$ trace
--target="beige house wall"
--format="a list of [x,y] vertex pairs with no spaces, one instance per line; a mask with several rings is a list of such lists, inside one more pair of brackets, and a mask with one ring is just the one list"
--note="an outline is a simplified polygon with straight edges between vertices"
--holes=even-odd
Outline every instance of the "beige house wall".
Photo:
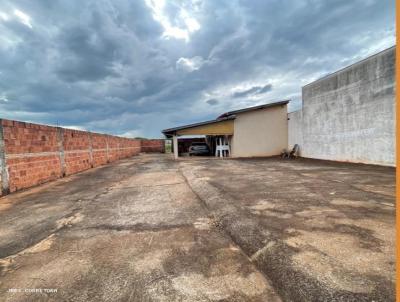
[[238,113],[234,122],[234,133],[232,141],[232,157],[245,157],[268,156],[279,155],[282,151],[288,147],[288,130],[287,109],[287,105],[282,105],[248,112]]
[[177,131],[177,135],[232,135],[234,130],[234,124],[233,120],[224,120],[226,121],[222,121],[215,123],[209,124],[192,127],[180,130]]

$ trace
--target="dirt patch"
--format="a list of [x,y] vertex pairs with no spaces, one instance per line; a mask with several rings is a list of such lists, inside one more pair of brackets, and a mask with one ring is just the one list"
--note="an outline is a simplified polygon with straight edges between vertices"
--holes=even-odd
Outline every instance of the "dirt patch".
[[312,251],[304,251],[293,256],[292,259],[294,266],[312,278],[316,278],[323,283],[337,290],[349,291],[356,293],[370,293],[372,289],[361,277],[351,273],[350,270],[345,276],[343,273],[343,267],[341,271],[337,269],[337,264],[330,258],[321,253]]
[[376,185],[358,184],[354,185],[354,186],[362,190],[369,192],[386,195],[391,197],[395,197],[395,188],[393,185],[383,186]]
[[76,213],[76,214],[61,219],[56,221],[57,227],[59,229],[66,226],[71,226],[83,220],[84,217],[85,216],[80,213]]
[[1,199],[0,200],[0,212],[3,211],[5,211],[9,209],[13,206],[13,203],[9,200],[5,198]]
[[[380,252],[376,252],[370,249],[363,248],[358,237],[352,235],[329,232],[325,232],[315,231],[311,232],[301,231],[300,235],[287,239],[285,242],[291,246],[298,248],[303,247],[307,250],[309,248],[318,250],[321,254],[332,258],[332,263],[338,264],[350,271],[355,271],[361,274],[384,275],[390,276],[392,275],[385,272],[390,272],[393,268],[393,266],[387,258],[387,254]],[[318,261],[318,257],[313,258]]]
[[117,188],[138,187],[143,186],[163,186],[177,184],[183,184],[184,180],[179,173],[175,172],[150,172],[145,173],[138,173],[122,181],[113,188]]
[[16,259],[17,257],[22,256],[28,254],[40,253],[50,249],[55,239],[55,235],[51,233],[51,235],[34,245],[25,249],[14,255],[9,256],[0,260],[0,270],[1,274],[3,274],[10,270],[12,267],[15,268],[14,263],[15,265]]
[[330,203],[333,205],[345,206],[356,207],[356,208],[360,207],[369,208],[378,206],[378,204],[374,201],[352,200],[341,198],[339,199],[333,199]]
[[[172,279],[172,282],[174,289],[186,296],[188,296],[197,301],[218,301],[228,299],[232,296],[232,293],[241,294],[250,298],[256,296],[263,294],[266,289],[266,285],[264,279],[260,273],[252,273],[245,277],[244,277],[239,274],[229,274],[218,277],[209,277],[207,278],[200,274],[186,274]],[[271,301],[279,301],[278,299],[268,300]]]
[[157,250],[140,255],[130,262],[130,266],[138,273],[148,273],[155,270],[159,270],[162,266],[163,262],[169,257],[173,250],[169,249],[160,249],[162,250]]
[[196,229],[203,230],[210,230],[213,226],[213,220],[209,218],[201,218],[203,217],[199,218],[194,222],[194,226]]

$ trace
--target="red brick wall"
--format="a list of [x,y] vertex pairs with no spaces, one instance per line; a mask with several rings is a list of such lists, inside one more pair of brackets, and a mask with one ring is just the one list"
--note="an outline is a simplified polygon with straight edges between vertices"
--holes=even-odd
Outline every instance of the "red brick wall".
[[142,152],[157,152],[161,153],[165,152],[165,141],[162,139],[152,139],[148,140],[142,140],[141,143],[141,148]]
[[61,173],[61,169],[60,158],[58,153],[57,132],[57,128],[47,126],[7,120],[2,120],[3,135],[5,156],[9,182],[9,191],[12,192],[20,189],[30,187],[60,177]]
[[109,153],[108,151],[109,157],[109,161],[112,162],[119,159],[118,152],[119,146],[119,142],[117,138],[116,137],[108,136],[107,139],[108,143],[108,147]]
[[139,154],[141,151],[142,153],[141,146],[141,140],[137,140],[125,138],[119,138],[119,142],[120,148],[119,153],[119,157],[122,158],[128,157]]
[[96,167],[107,163],[108,162],[107,155],[107,135],[102,134],[92,133],[92,146],[93,152],[92,150],[93,158],[93,166]]
[[[0,195],[6,193],[15,191],[82,171],[124,158],[139,154],[141,152],[164,152],[164,140],[142,140],[125,138],[108,135],[34,124],[2,119],[0,123],[0,129],[4,143],[4,150],[0,149]],[[6,177],[2,171],[2,157],[5,162],[5,170],[7,177],[8,188],[1,187],[1,179]]]
[[68,175],[76,173],[91,168],[90,151],[90,138],[88,132],[68,129],[63,129],[63,141],[65,164],[65,174]]

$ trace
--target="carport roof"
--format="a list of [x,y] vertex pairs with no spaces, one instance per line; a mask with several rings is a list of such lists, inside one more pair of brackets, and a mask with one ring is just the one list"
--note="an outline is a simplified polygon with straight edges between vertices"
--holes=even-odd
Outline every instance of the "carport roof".
[[196,123],[180,126],[163,130],[162,133],[167,136],[171,136],[175,134],[177,131],[186,129],[193,128],[206,125],[218,123],[229,120],[231,120],[235,119],[235,116],[233,115],[230,116],[207,121]]
[[279,106],[288,104],[290,100],[285,100],[283,101],[282,101],[255,106],[241,109],[227,112],[222,114],[216,119],[197,123],[185,125],[167,129],[164,129],[162,132],[165,136],[170,137],[177,134],[176,133],[177,131],[198,127],[206,125],[219,123],[224,121],[231,120],[235,119],[236,115],[236,114],[268,108],[276,106]]

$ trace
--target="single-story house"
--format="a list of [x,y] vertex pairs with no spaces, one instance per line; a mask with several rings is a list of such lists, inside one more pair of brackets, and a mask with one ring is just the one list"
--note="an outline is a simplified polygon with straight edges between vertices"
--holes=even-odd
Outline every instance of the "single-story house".
[[202,135],[206,137],[206,141],[211,145],[218,147],[221,143],[229,148],[231,157],[258,157],[279,155],[282,151],[288,147],[288,129],[287,108],[288,100],[272,103],[226,112],[213,120],[211,120],[177,127],[163,130],[162,133],[168,138],[172,138],[173,142],[174,156],[178,158],[178,140],[180,136],[195,136]]

